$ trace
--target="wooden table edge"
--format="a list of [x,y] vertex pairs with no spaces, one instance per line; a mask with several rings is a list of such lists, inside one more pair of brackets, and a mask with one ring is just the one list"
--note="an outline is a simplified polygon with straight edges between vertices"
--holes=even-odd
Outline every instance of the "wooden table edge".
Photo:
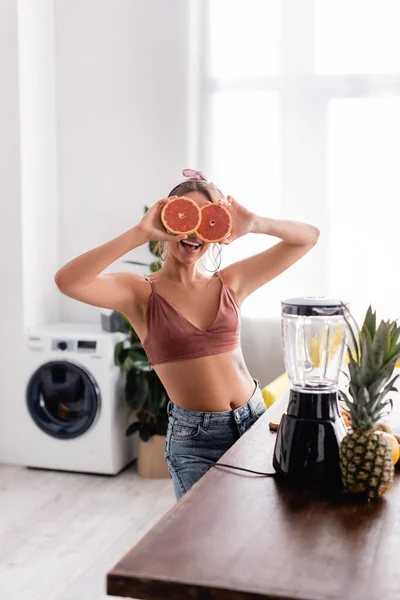
[[[144,598],[147,600],[164,600],[167,598],[173,600],[180,600],[189,598],[192,600],[224,600],[293,600],[293,596],[289,596],[278,594],[269,594],[253,592],[246,590],[219,587],[207,585],[203,586],[197,583],[183,582],[151,577],[147,578],[133,577],[129,575],[129,581],[126,580],[126,574],[115,571],[107,575],[107,595],[123,597],[138,598]],[[310,598],[303,600],[317,600],[317,598]],[[157,586],[157,593],[154,590],[155,583]]]
[[[114,566],[107,574],[106,578],[108,595],[134,598],[136,597],[148,600],[156,600],[163,598],[182,599],[184,591],[189,599],[202,599],[234,600],[293,600],[292,597],[273,594],[269,595],[241,590],[234,592],[230,589],[216,586],[209,586],[204,587],[195,583],[166,580],[156,577],[147,577],[135,576],[120,568],[123,558],[138,546],[145,537],[152,533],[154,529],[159,527],[162,522],[167,521],[175,515],[176,511],[182,510],[201,489],[207,484],[209,471],[178,501],[154,524]],[[259,421],[264,420],[278,422],[287,405],[288,393],[285,393],[260,417]],[[146,586],[150,585],[154,586],[155,581],[169,592],[173,591],[175,595],[162,596],[156,595]],[[216,462],[225,462],[225,458],[235,444]],[[271,432],[271,437],[275,436],[275,432]],[[306,600],[317,600],[315,597]],[[243,437],[250,432],[246,432]],[[209,594],[213,589],[213,594]],[[197,595],[198,590],[201,595]]]

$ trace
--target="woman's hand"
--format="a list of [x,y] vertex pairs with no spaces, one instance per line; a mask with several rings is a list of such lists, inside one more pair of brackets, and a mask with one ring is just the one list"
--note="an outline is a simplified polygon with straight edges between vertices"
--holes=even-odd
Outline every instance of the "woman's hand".
[[147,211],[142,219],[135,228],[144,236],[145,241],[171,241],[178,242],[187,237],[187,235],[177,235],[169,234],[165,228],[161,220],[161,213],[164,206],[176,196],[169,198],[165,198],[157,202]]
[[220,203],[224,205],[230,213],[232,218],[232,228],[231,233],[221,244],[227,245],[228,244],[242,236],[253,231],[256,218],[256,215],[241,205],[231,196],[227,196],[227,202],[221,201]]

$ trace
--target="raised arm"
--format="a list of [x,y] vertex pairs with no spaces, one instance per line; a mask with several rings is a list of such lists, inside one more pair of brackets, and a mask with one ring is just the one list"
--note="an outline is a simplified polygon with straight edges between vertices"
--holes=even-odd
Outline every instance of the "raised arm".
[[248,233],[264,234],[276,237],[282,240],[267,250],[237,262],[223,269],[223,276],[226,281],[235,291],[238,297],[242,301],[253,292],[273,279],[290,267],[311,250],[318,240],[320,231],[312,225],[300,222],[260,217],[255,215],[240,205],[233,198],[229,197],[231,204],[231,210],[233,218],[233,227],[232,236],[229,241]]
[[164,199],[153,205],[138,224],[120,236],[107,243],[91,250],[81,255],[69,262],[58,271],[55,276],[55,281],[60,291],[64,294],[79,301],[96,306],[125,312],[125,311],[145,287],[143,276],[126,272],[108,274],[102,274],[108,266],[131,250],[144,244],[151,240],[179,240],[187,236],[173,236],[168,234],[162,225],[160,216],[163,205],[170,200]]

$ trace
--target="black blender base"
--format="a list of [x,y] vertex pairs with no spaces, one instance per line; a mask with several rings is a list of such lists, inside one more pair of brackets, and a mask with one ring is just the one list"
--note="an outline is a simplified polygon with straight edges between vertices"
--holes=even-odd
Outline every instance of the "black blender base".
[[342,487],[339,459],[339,446],[341,441],[346,434],[346,429],[339,412],[336,393],[307,393],[291,390],[287,413],[283,417],[277,435],[274,453],[273,466],[278,474],[298,484],[316,484],[337,489]]

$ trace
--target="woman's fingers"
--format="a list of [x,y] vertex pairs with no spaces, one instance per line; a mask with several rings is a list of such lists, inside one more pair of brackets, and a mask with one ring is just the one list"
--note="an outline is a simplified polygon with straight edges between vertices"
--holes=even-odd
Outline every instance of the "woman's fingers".
[[225,245],[229,245],[231,243],[232,239],[232,234],[230,233],[225,239],[220,242],[220,244]]
[[177,235],[171,234],[167,234],[166,232],[165,237],[165,241],[175,242],[179,242],[182,240],[187,238],[187,235],[185,234]]
[[227,197],[221,198],[218,200],[217,204],[224,206],[229,207],[233,204],[234,200],[233,197],[228,195]]
[[156,208],[162,207],[176,197],[170,197],[172,198],[166,197],[168,198],[163,198],[158,201],[154,204],[152,208],[158,209]]

